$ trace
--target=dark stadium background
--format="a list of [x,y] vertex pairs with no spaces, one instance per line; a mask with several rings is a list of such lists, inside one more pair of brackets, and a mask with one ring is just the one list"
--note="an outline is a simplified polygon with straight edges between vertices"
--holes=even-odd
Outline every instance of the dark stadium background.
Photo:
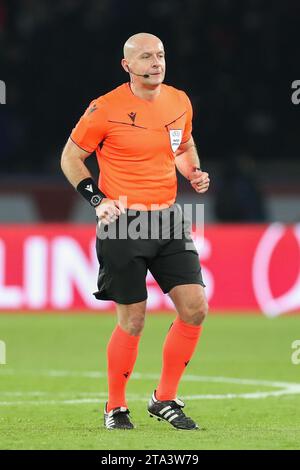
[[[123,44],[130,35],[140,31],[153,32],[164,41],[167,57],[166,83],[183,89],[190,95],[194,108],[194,134],[204,166],[212,175],[211,192],[206,196],[208,221],[267,221],[274,220],[295,221],[300,211],[293,213],[299,202],[299,126],[300,108],[291,103],[291,83],[298,78],[299,66],[298,56],[300,3],[296,0],[274,1],[252,0],[239,1],[229,0],[156,0],[148,2],[108,0],[0,0],[0,77],[7,85],[7,104],[0,107],[0,133],[1,177],[0,198],[14,191],[34,200],[36,210],[34,219],[47,221],[72,220],[72,207],[77,201],[71,188],[66,185],[59,166],[61,150],[72,128],[90,100],[129,80],[120,65]],[[220,208],[219,199],[223,200],[224,180],[242,185],[252,201],[242,211],[231,202],[236,200],[234,190],[228,197],[228,210]],[[1,221],[18,220],[18,214],[5,209],[0,201],[0,217]],[[180,193],[193,197],[188,185],[181,181]],[[284,203],[284,211],[276,206],[277,199],[288,198],[292,204]]]

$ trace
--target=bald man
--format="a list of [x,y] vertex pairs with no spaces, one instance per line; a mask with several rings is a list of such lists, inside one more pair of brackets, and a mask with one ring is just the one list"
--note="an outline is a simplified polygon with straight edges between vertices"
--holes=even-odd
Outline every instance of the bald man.
[[[182,376],[196,348],[202,329],[202,324],[208,309],[197,251],[187,231],[182,209],[176,202],[177,184],[176,169],[189,180],[192,187],[199,194],[206,192],[210,183],[208,174],[202,171],[192,135],[192,107],[189,99],[184,92],[163,83],[166,69],[164,46],[160,39],[149,33],[139,33],[129,38],[124,45],[124,57],[120,63],[130,77],[130,81],[119,86],[110,92],[92,101],[72,132],[63,152],[61,160],[62,170],[70,182],[85,199],[94,207],[98,225],[96,247],[99,264],[98,291],[93,294],[99,300],[113,300],[116,304],[118,323],[112,334],[107,347],[108,381],[108,398],[104,412],[104,424],[107,429],[133,429],[126,399],[126,387],[137,357],[139,342],[144,324],[147,298],[146,281],[147,270],[151,272],[164,293],[169,295],[178,313],[166,336],[163,348],[162,368],[160,380],[148,404],[148,415],[165,421],[176,429],[196,430],[200,427],[183,412],[184,403],[177,398],[177,390]],[[94,181],[85,164],[85,159],[95,150],[101,174],[98,183]]]

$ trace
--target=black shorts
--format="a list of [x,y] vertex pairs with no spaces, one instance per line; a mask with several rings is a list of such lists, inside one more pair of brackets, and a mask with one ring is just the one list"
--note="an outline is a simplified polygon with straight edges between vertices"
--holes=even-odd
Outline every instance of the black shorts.
[[98,290],[94,294],[97,299],[104,300],[112,300],[121,304],[129,304],[147,300],[146,278],[148,268],[164,293],[168,293],[174,286],[186,284],[199,284],[204,287],[198,253],[190,236],[190,222],[184,219],[182,209],[177,203],[169,208],[155,211],[142,211],[128,210],[115,221],[107,226],[101,224],[97,228],[96,250],[99,263]]

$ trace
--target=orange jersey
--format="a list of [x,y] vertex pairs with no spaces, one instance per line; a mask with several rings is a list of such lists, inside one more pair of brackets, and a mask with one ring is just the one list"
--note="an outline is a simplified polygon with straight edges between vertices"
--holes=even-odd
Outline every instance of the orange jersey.
[[88,152],[96,151],[97,159],[100,168],[99,187],[108,198],[115,199],[126,196],[125,206],[143,210],[142,204],[147,210],[151,210],[151,205],[156,204],[169,206],[173,204],[176,198],[177,190],[177,182],[175,162],[175,153],[180,144],[190,140],[192,128],[192,107],[189,99],[185,93],[162,83],[160,95],[152,102],[139,98],[132,93],[129,83],[125,83],[106,94],[92,101],[90,105],[71,133],[71,139],[80,147]]

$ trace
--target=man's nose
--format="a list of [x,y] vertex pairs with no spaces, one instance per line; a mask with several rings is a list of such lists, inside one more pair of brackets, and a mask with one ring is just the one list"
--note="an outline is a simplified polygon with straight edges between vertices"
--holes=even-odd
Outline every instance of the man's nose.
[[156,68],[160,66],[160,63],[158,58],[156,57],[153,58],[152,66]]

